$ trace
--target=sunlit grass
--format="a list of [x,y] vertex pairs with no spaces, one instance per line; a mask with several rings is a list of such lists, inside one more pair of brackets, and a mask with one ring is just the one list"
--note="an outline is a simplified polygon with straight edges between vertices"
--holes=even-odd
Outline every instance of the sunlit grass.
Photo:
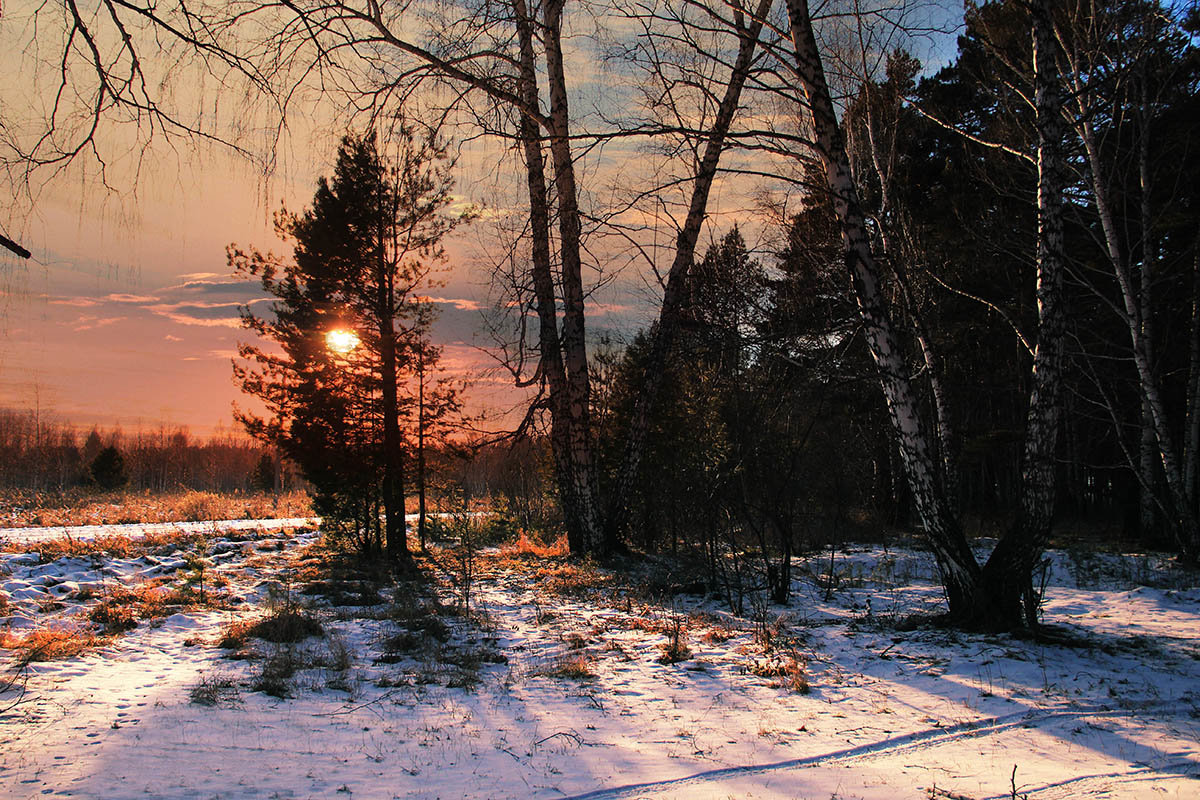
[[179,522],[245,518],[260,519],[303,517],[312,516],[310,500],[305,492],[296,491],[279,494],[227,494],[211,492],[183,491],[156,494],[131,490],[100,493],[83,489],[74,489],[64,492],[39,492],[12,490],[0,494],[0,527],[37,527]]

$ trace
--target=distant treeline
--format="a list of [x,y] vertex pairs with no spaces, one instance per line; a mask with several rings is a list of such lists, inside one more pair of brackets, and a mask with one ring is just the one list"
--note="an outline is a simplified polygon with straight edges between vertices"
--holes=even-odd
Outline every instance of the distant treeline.
[[[257,489],[279,469],[270,451],[254,440],[238,432],[219,432],[206,439],[194,437],[185,426],[161,425],[151,430],[140,429],[130,432],[119,428],[82,428],[49,414],[26,410],[0,409],[0,488],[54,491],[92,484],[92,466],[104,448],[113,447],[120,454],[128,488],[155,491],[182,489],[228,492]],[[276,485],[281,476],[273,475]]]

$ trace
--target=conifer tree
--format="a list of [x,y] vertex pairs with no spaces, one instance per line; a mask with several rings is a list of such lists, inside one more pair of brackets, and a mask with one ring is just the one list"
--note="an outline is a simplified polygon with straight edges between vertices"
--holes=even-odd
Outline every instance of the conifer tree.
[[451,164],[442,145],[401,128],[394,159],[381,155],[375,134],[343,138],[332,179],[321,178],[311,208],[299,215],[281,211],[276,222],[279,233],[295,242],[290,262],[253,250],[229,247],[229,263],[238,273],[259,279],[264,289],[276,298],[270,318],[243,311],[244,326],[279,346],[282,355],[255,345],[241,345],[240,354],[250,365],[235,363],[235,375],[245,392],[262,400],[271,414],[267,418],[239,411],[238,417],[252,434],[273,442],[298,465],[314,489],[314,506],[329,530],[342,532],[370,552],[385,550],[395,564],[410,561],[404,523],[406,428],[416,413],[416,398],[401,393],[418,369],[429,369],[438,352],[428,342],[434,307],[421,292],[429,287],[432,273],[445,260],[441,240],[465,216],[446,213],[451,200]]

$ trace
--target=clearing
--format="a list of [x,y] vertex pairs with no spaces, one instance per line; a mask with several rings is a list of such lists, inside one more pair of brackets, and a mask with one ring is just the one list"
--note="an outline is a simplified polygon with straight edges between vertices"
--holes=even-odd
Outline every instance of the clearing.
[[422,559],[424,579],[395,586],[371,581],[328,552],[310,526],[294,522],[202,525],[174,532],[113,526],[83,537],[34,529],[0,531],[0,620],[5,676],[0,682],[0,797],[393,798],[953,798],[1200,797],[1200,593],[1195,576],[1159,556],[1050,552],[1044,616],[1066,645],[897,625],[912,613],[937,611],[942,603],[928,556],[913,547],[855,547],[800,560],[790,607],[769,606],[748,592],[737,616],[718,598],[679,594],[664,563],[645,558],[615,573],[530,547],[508,546],[467,556],[447,546]]

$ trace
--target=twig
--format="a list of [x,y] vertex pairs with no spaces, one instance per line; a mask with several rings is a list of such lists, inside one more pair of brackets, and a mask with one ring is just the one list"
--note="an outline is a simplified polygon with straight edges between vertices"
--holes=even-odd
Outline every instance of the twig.
[[577,746],[581,746],[583,742],[582,737],[573,731],[560,731],[543,738],[534,743],[535,747],[557,737],[565,737],[573,740]]

